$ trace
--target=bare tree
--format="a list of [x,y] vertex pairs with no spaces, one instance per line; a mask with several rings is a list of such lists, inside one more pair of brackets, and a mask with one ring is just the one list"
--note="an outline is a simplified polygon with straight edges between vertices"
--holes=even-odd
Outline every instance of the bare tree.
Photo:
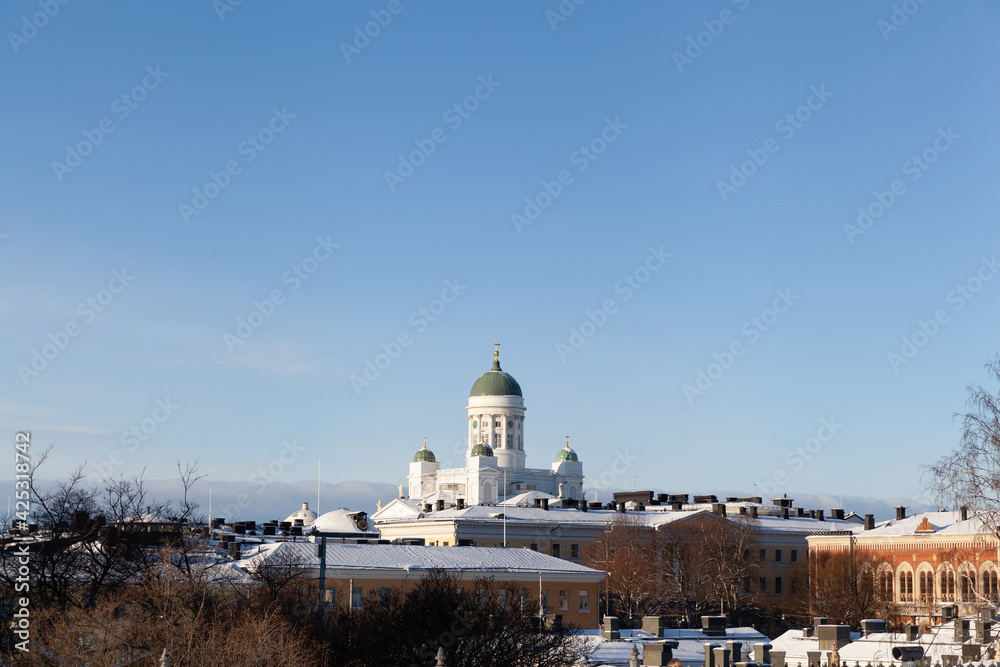
[[602,585],[603,596],[600,602],[600,608],[604,614],[620,616],[627,623],[644,615],[662,613],[668,601],[669,596],[668,571],[664,568],[662,560],[662,542],[658,533],[632,514],[615,514],[606,527],[603,535],[586,545],[582,554],[585,564],[608,572],[608,577]]
[[872,554],[852,550],[840,552],[823,552],[812,558],[810,579],[809,610],[811,615],[829,617],[833,622],[859,627],[862,619],[884,616],[888,622],[895,616],[895,607],[890,591],[879,584],[875,577],[881,562]]
[[[992,536],[1000,535],[1000,392],[994,393],[980,384],[968,386],[967,413],[955,415],[962,418],[962,433],[959,448],[932,464],[922,466],[923,478],[928,481],[929,490],[934,493],[940,502],[955,507],[967,506],[983,523],[985,532]],[[984,366],[993,381],[1000,382],[1000,355]]]
[[698,513],[685,520],[671,523],[660,528],[663,542],[670,545],[669,572],[673,590],[674,606],[689,624],[695,616],[708,613],[729,614],[740,617],[755,606],[755,597],[748,583],[753,580],[759,566],[753,555],[757,543],[758,523],[750,517],[721,517],[713,514]]

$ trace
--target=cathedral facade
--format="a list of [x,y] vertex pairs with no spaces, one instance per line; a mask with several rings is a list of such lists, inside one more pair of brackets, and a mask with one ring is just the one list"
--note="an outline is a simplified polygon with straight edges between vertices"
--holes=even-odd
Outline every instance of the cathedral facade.
[[460,499],[469,505],[493,505],[519,495],[536,492],[558,498],[583,500],[584,476],[581,462],[568,443],[558,451],[550,468],[536,469],[525,467],[525,404],[520,384],[500,367],[498,350],[494,350],[493,367],[476,380],[472,387],[466,408],[467,432],[466,464],[464,468],[441,469],[433,453],[425,444],[416,452],[408,474],[409,499],[422,504],[442,500],[451,505]]

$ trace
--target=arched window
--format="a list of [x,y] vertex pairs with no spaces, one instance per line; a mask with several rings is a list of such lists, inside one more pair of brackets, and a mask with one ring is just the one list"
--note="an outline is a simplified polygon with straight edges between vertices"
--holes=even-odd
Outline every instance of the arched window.
[[900,601],[905,602],[912,602],[913,598],[914,586],[913,573],[905,569],[899,576]]
[[492,499],[492,484],[488,481],[484,481],[482,484],[482,500],[488,501]]
[[932,601],[934,596],[933,585],[933,574],[928,571],[923,571],[919,573],[919,600],[922,602]]
[[983,593],[989,600],[994,602],[998,601],[998,581],[996,571],[992,569],[987,569],[983,575]]
[[883,600],[894,600],[893,581],[892,571],[888,570],[883,570],[878,574],[878,578],[877,580],[880,594]]
[[968,570],[964,570],[960,575],[960,588],[959,592],[960,596],[960,601],[966,602],[970,602],[974,600],[974,574]]
[[954,601],[955,597],[955,575],[953,571],[949,569],[941,572],[940,579],[940,589],[941,599],[944,601]]

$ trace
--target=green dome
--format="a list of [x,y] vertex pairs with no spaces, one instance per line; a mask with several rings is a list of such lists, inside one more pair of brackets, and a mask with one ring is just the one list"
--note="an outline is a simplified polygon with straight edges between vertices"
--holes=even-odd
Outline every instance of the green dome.
[[422,448],[415,453],[413,460],[413,462],[436,462],[436,458],[432,451],[427,448],[425,440]]
[[559,451],[557,455],[556,460],[558,462],[568,461],[573,462],[578,462],[579,460],[577,455],[574,450],[571,449],[567,443],[564,448]]
[[471,456],[494,456],[494,453],[492,449],[488,444],[484,443],[479,443],[474,446],[471,453]]
[[470,397],[481,396],[517,396],[523,398],[521,389],[518,383],[512,376],[501,369],[498,359],[495,359],[492,368],[477,379],[470,392]]

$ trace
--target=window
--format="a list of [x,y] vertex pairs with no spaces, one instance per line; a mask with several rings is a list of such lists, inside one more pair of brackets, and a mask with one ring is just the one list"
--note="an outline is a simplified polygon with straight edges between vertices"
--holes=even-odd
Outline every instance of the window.
[[579,553],[579,544],[571,544],[571,559],[578,559],[580,554]]
[[336,608],[337,600],[337,591],[336,587],[330,587],[325,589],[325,602],[333,608]]
[[765,577],[760,577],[760,589],[762,593],[766,593],[767,591],[767,578]]
[[529,549],[536,552],[539,550],[538,545],[538,543],[533,542],[529,544]]
[[495,425],[496,428],[500,428],[501,426],[501,422],[500,420],[496,420],[494,425]]
[[559,593],[560,601],[560,610],[569,610],[569,591],[566,589],[560,589]]
[[590,612],[589,601],[589,590],[581,590],[579,594],[580,595],[579,612]]
[[933,598],[933,576],[931,572],[924,571],[919,574],[919,598],[921,602],[931,601]]
[[960,579],[960,587],[961,601],[972,601],[973,597],[973,580],[970,572],[963,572]]
[[984,592],[988,599],[994,602],[998,601],[998,582],[996,570],[988,570],[983,574]]
[[955,596],[955,579],[954,572],[950,570],[946,570],[941,573],[940,582],[940,586],[941,598],[945,601],[953,601]]
[[551,546],[551,555],[555,557],[561,557],[561,545],[558,543],[553,543]]
[[900,601],[905,602],[913,602],[913,576],[912,572],[906,571],[900,574],[899,579],[899,583]]
[[774,581],[775,582],[774,591],[776,595],[783,595],[783,586],[782,577],[776,577]]
[[760,549],[759,555],[760,561],[765,562],[766,562],[767,558],[767,550],[765,549]]
[[506,609],[507,599],[507,589],[498,589],[498,604],[501,609]]
[[792,549],[791,551],[790,549],[790,562],[794,563],[798,562],[798,552],[796,549]]
[[507,448],[511,448],[513,443],[513,435],[511,434],[507,434],[506,439],[506,444]]
[[879,573],[878,578],[878,585],[881,596],[884,600],[889,601],[894,599],[893,582],[892,572],[886,570]]
[[352,587],[351,598],[351,605],[352,609],[362,609],[362,589],[359,587]]
[[782,550],[780,549],[776,549],[774,553],[775,553],[774,560],[777,564],[778,563],[782,562]]
[[548,589],[544,589],[541,593],[541,601],[540,601],[543,613],[549,611],[549,593]]
[[391,593],[390,588],[384,587],[380,587],[379,592],[379,608],[384,609],[388,608]]

